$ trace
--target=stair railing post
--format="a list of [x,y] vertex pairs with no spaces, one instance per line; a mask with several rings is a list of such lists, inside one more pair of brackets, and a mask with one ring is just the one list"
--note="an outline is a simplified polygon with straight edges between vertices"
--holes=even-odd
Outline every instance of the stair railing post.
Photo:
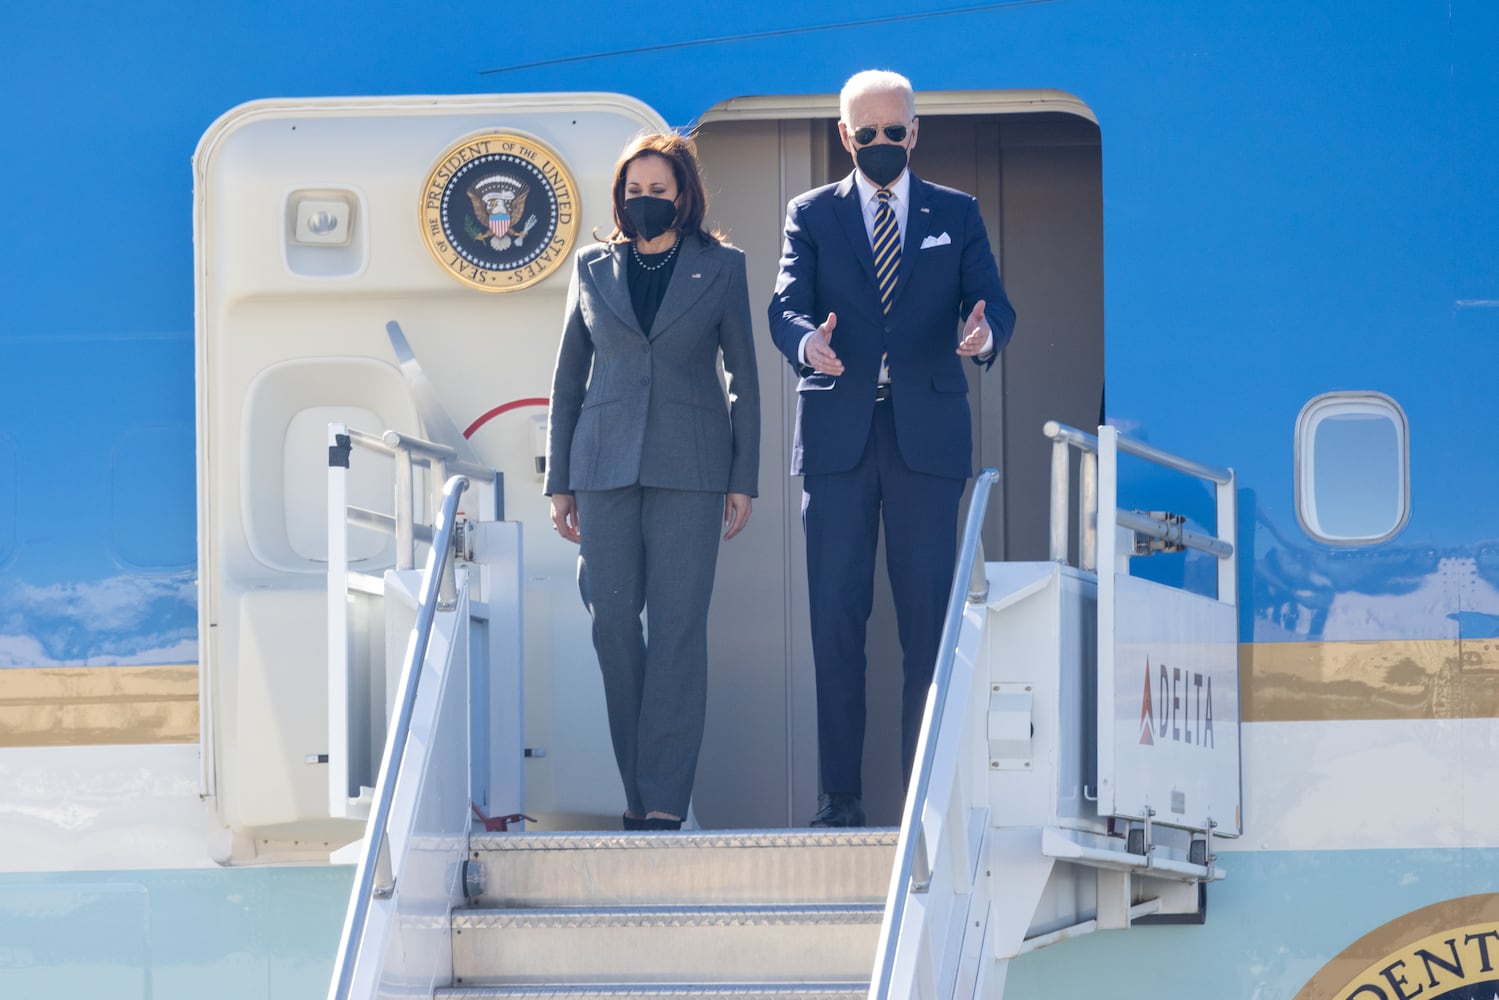
[[1098,480],[1097,457],[1094,452],[1083,450],[1080,455],[1079,484],[1079,568],[1087,572],[1095,572],[1097,565],[1097,528]]
[[1050,560],[1064,564],[1068,562],[1068,545],[1070,490],[1070,448],[1065,438],[1058,438],[1053,442],[1051,464],[1050,510]]
[[396,539],[396,570],[407,570],[415,567],[414,503],[414,478],[412,457],[409,451],[398,450],[395,455],[394,516]]
[[373,796],[364,843],[356,869],[350,908],[346,917],[327,1000],[349,1000],[372,899],[389,897],[400,874],[393,871],[388,845],[387,832],[395,791],[410,733],[420,678],[438,608],[439,588],[445,562],[452,558],[454,530],[458,504],[469,482],[465,476],[455,474],[444,487],[444,500],[434,526],[433,539],[420,586],[416,620],[406,652],[392,719]]
[[966,594],[973,586],[974,564],[981,549],[981,532],[990,492],[999,475],[997,469],[984,469],[975,480],[949,599],[909,787],[904,806],[897,856],[887,898],[869,996],[872,1000],[890,1000],[894,988],[893,977],[902,937],[904,913],[910,894],[926,892],[932,881],[931,857],[922,820],[932,784],[936,749],[942,726],[964,613],[968,605]]

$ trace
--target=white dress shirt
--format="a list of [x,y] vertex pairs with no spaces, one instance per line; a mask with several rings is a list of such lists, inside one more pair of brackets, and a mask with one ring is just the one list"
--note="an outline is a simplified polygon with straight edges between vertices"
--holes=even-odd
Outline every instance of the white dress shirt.
[[[895,216],[903,253],[907,223],[909,202],[910,170],[903,170],[900,176],[888,189],[891,193],[890,204]],[[872,245],[873,241],[876,214],[879,205],[878,190],[861,172],[855,170],[855,183],[861,202],[866,233]]]

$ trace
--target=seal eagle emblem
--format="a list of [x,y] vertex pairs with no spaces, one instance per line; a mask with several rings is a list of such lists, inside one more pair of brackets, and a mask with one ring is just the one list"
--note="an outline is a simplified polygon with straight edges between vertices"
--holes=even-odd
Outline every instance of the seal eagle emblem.
[[483,134],[463,139],[445,150],[428,173],[421,200],[422,235],[435,260],[454,277],[472,287],[487,291],[514,291],[545,279],[566,260],[577,235],[578,207],[574,181],[559,155],[532,137],[510,132]]

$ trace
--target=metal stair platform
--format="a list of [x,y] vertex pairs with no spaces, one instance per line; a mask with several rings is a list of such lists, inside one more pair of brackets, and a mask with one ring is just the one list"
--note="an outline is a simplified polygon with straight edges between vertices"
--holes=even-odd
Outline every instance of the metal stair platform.
[[867,992],[899,831],[884,828],[849,830],[780,830],[647,833],[485,834],[470,838],[470,861],[481,865],[483,888],[470,906],[452,913],[453,985],[435,992],[443,1000],[462,998],[729,997],[771,1000],[845,1000]]

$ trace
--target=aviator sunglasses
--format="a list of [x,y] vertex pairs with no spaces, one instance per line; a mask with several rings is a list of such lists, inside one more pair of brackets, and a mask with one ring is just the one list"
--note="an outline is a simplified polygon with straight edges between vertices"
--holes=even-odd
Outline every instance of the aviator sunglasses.
[[902,143],[908,134],[908,126],[903,124],[893,124],[880,127],[872,126],[863,126],[852,131],[852,135],[857,145],[863,146],[869,144],[875,139],[877,132],[883,131],[886,137],[893,143]]

